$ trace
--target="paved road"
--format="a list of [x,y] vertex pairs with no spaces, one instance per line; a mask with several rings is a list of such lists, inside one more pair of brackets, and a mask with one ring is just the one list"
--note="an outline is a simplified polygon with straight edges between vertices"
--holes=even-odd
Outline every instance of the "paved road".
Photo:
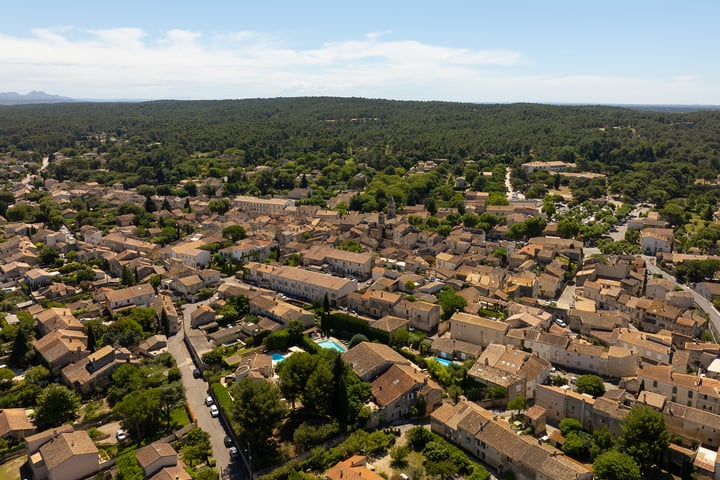
[[210,434],[213,454],[218,470],[224,472],[230,466],[230,476],[223,478],[241,479],[239,468],[231,464],[228,448],[224,446],[225,431],[218,419],[211,417],[209,409],[204,402],[208,392],[208,385],[205,381],[193,377],[192,372],[195,367],[183,341],[184,335],[182,328],[179,333],[168,339],[168,350],[175,358],[182,374],[182,381],[186,391],[186,397],[191,408],[197,418],[198,426]]

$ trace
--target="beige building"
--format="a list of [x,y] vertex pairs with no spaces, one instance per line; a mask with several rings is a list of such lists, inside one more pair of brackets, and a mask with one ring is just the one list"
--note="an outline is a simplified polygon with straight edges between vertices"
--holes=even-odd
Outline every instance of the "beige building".
[[82,480],[95,474],[99,468],[99,455],[98,450],[86,432],[81,430],[54,434],[49,437],[47,441],[34,450],[30,450],[30,444],[28,444],[28,452],[29,464],[35,480]]
[[279,299],[271,295],[258,295],[249,301],[250,312],[267,317],[281,323],[286,326],[293,320],[301,322],[306,329],[315,323],[315,317],[313,313],[304,309]]
[[423,301],[416,301],[412,302],[407,300],[402,300],[394,306],[392,314],[399,317],[408,319],[412,327],[416,328],[425,332],[431,332],[435,330],[439,324],[440,314],[440,306],[438,305]]
[[295,204],[294,200],[277,198],[267,199],[249,196],[241,196],[234,197],[233,206],[239,210],[254,214],[264,214],[268,215],[273,214],[280,214],[288,207],[294,206]]
[[124,309],[135,307],[151,307],[155,298],[155,292],[153,288],[149,283],[145,283],[121,289],[106,291],[105,296],[106,306],[112,316]]
[[591,480],[593,475],[590,469],[566,456],[559,450],[546,444],[542,444],[532,437],[521,435],[510,429],[509,424],[497,420],[492,413],[470,402],[462,401],[455,405],[445,404],[433,413],[431,419],[431,430],[442,436],[452,443],[462,448],[491,467],[492,473],[501,478],[508,472],[512,472],[515,478],[522,480]]
[[198,268],[203,268],[209,265],[211,258],[210,251],[199,248],[206,242],[202,241],[195,241],[176,245],[170,248],[170,258],[176,260],[189,267]]
[[485,347],[493,343],[500,344],[504,343],[505,336],[509,328],[508,324],[504,322],[462,312],[455,312],[450,319],[450,329],[452,337],[458,340],[464,341]]
[[520,350],[511,345],[490,344],[482,353],[473,366],[469,369],[468,374],[477,381],[489,386],[499,386],[506,389],[508,401],[521,395],[530,400],[534,398],[536,387],[548,379],[551,368],[551,364],[537,355]]
[[366,253],[351,252],[339,249],[335,249],[325,245],[317,245],[304,252],[302,257],[303,265],[314,265],[318,266],[327,265],[331,271],[343,275],[351,275],[361,280],[364,280],[370,277],[373,265],[373,255]]
[[34,424],[30,421],[24,408],[4,408],[0,410],[0,438],[10,438],[21,439],[32,434],[36,429]]
[[268,288],[286,294],[312,301],[323,302],[326,294],[331,305],[336,305],[343,302],[350,293],[357,291],[357,283],[346,279],[295,267],[260,264],[256,262],[248,262],[245,267],[245,279],[262,287]]
[[112,375],[119,366],[126,363],[138,366],[139,362],[131,356],[130,352],[124,348],[114,348],[113,346],[107,345],[88,356],[75,363],[69,365],[62,369],[61,374],[65,383],[70,387],[83,394],[91,393],[97,387],[107,387],[112,381]]

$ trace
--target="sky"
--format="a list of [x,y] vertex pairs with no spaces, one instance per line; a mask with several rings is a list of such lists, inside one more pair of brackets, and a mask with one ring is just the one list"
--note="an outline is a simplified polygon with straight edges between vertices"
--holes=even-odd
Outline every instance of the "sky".
[[688,104],[720,105],[720,1],[581,0],[489,1],[418,0],[302,1],[125,0],[121,2],[24,0],[0,3],[0,92],[27,93],[34,90],[80,99],[225,99],[312,96],[331,96],[494,103]]

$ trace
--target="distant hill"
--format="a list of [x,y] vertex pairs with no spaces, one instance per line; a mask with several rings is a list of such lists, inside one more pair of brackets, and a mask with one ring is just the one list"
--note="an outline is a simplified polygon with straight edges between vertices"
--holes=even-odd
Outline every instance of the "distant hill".
[[49,94],[41,91],[32,91],[25,95],[15,92],[0,92],[0,105],[40,104],[57,103],[74,102],[72,98]]

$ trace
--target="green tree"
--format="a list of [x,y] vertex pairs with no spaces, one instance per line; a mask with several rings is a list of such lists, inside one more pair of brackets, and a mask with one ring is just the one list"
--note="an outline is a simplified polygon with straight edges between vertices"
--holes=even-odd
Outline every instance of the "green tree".
[[277,366],[276,371],[280,381],[280,388],[285,398],[290,401],[293,408],[295,407],[295,401],[302,398],[307,384],[310,377],[317,367],[319,357],[306,352],[297,352],[290,356]]
[[326,416],[330,414],[332,409],[333,389],[328,387],[334,384],[333,374],[325,361],[319,361],[315,369],[309,377],[305,386],[303,394],[303,405],[317,415]]
[[157,427],[159,417],[160,403],[157,397],[153,392],[146,390],[137,390],[129,393],[119,402],[113,407],[113,412],[122,418],[123,426],[135,434],[135,438],[140,439],[144,437],[146,432],[154,431]]
[[35,423],[40,430],[58,426],[71,421],[75,419],[80,405],[80,400],[77,394],[73,391],[62,385],[53,384],[42,390],[38,396],[35,411]]
[[223,198],[220,199],[215,199],[211,200],[208,204],[208,208],[210,211],[219,215],[224,215],[229,210],[231,206],[229,200]]
[[178,444],[180,447],[180,454],[184,462],[191,467],[204,462],[209,458],[212,453],[212,449],[209,434],[200,428],[193,428]]
[[602,378],[596,375],[588,374],[580,375],[576,381],[576,391],[579,393],[586,393],[595,397],[601,397],[605,392],[605,386]]
[[508,402],[507,407],[510,410],[515,410],[519,413],[527,409],[528,405],[527,399],[521,395],[514,398]]
[[232,386],[232,394],[235,399],[233,404],[232,415],[242,429],[243,438],[253,447],[265,446],[272,435],[274,430],[288,413],[286,408],[282,403],[279,389],[270,383],[264,382],[257,382],[247,378]]
[[30,359],[34,354],[34,349],[31,342],[34,339],[31,328],[21,324],[14,338],[11,353],[9,359],[9,364],[14,367],[19,368],[23,368],[27,366]]
[[446,287],[439,293],[439,301],[442,311],[441,316],[442,320],[447,320],[456,312],[462,312],[467,305],[467,301],[459,295],[451,288]]
[[593,463],[593,469],[596,478],[603,480],[641,480],[641,474],[640,469],[633,457],[616,450],[610,450],[597,457]]
[[562,435],[566,437],[569,433],[582,431],[582,424],[578,420],[573,418],[567,417],[560,421],[559,427]]
[[164,419],[166,423],[166,428],[169,429],[170,427],[171,414],[172,410],[182,405],[184,398],[184,388],[181,382],[178,381],[160,386],[157,390],[157,396]]
[[134,447],[121,455],[117,461],[117,474],[116,478],[119,480],[144,480],[144,472],[136,457],[137,450]]
[[667,449],[670,441],[670,435],[667,431],[663,415],[647,406],[636,406],[631,408],[621,425],[621,432],[620,443],[622,450],[633,458],[644,469],[654,464],[661,458],[661,454]]
[[353,335],[348,346],[350,348],[351,348],[363,342],[367,342],[369,341],[367,337],[364,335],[359,333],[354,335]]
[[223,237],[228,239],[233,242],[237,242],[239,240],[246,238],[246,232],[244,228],[240,225],[231,225],[224,228],[222,232]]

